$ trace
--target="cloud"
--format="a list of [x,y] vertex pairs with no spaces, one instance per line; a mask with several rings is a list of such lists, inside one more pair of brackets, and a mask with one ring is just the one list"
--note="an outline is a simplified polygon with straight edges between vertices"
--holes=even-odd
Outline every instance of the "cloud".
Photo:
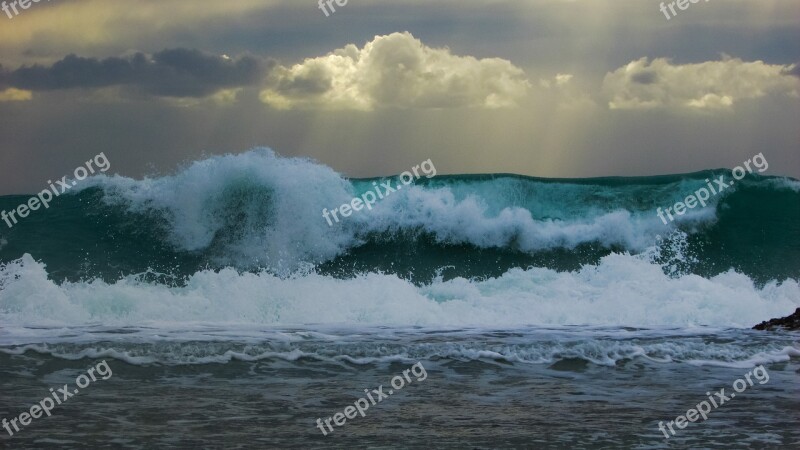
[[62,54],[75,49],[82,49],[89,52],[110,52],[114,54],[129,48],[150,49],[162,48],[163,43],[178,34],[182,36],[206,34],[220,21],[233,22],[269,11],[288,2],[284,0],[240,0],[224,2],[217,0],[138,0],[135,6],[123,7],[107,0],[72,0],[68,1],[42,1],[10,20],[4,20],[4,26],[0,27],[0,54],[8,55],[7,50],[33,49],[51,54]]
[[564,85],[568,83],[572,80],[573,76],[572,74],[557,74],[555,78],[556,82],[556,85],[560,86]]
[[788,66],[784,72],[787,75],[791,75],[800,78],[800,63],[797,63],[790,66]]
[[649,62],[647,58],[641,58],[606,75],[603,82],[603,92],[611,109],[694,108],[708,110],[721,110],[730,109],[740,100],[757,99],[771,94],[797,96],[800,89],[800,80],[796,77],[797,65],[770,65],[760,61],[748,62],[724,56],[722,60],[693,64],[677,65],[664,58],[659,58]]
[[472,56],[454,56],[447,47],[438,49],[425,46],[420,40],[405,32],[376,37],[361,49],[352,43],[323,57],[306,59],[303,63],[288,67],[279,66],[271,75],[267,88],[260,93],[263,102],[279,109],[308,108],[371,110],[379,108],[450,108],[471,107],[494,108],[513,106],[526,95],[530,85],[523,71],[506,60],[495,58],[477,59]]
[[555,85],[557,87],[562,87],[569,84],[575,76],[572,74],[565,74],[559,73],[554,76],[552,80],[548,79],[540,79],[539,86],[546,89],[549,89]]
[[168,97],[204,97],[226,89],[252,85],[260,85],[273,63],[250,56],[242,56],[235,59],[225,56],[212,55],[195,50],[177,48],[164,50],[149,56],[142,53],[136,53],[128,57],[113,57],[102,59],[80,57],[73,54],[67,56],[48,67],[40,65],[24,66],[12,71],[0,71],[0,87],[5,86],[32,91],[42,91],[79,88],[92,89],[114,86],[125,86],[150,95]]
[[15,89],[17,88],[7,88],[7,89],[0,91],[0,102],[19,101],[27,101],[32,99],[32,94],[30,91]]

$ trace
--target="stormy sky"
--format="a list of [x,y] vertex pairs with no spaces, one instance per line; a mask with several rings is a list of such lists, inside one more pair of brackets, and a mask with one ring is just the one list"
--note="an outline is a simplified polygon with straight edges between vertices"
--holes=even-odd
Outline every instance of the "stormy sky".
[[351,177],[397,174],[430,157],[440,173],[508,172],[543,177],[571,177],[652,175],[736,166],[762,151],[770,165],[769,174],[800,177],[800,2],[796,0],[716,0],[695,2],[668,19],[654,0],[393,0],[351,0],[326,15],[314,0],[52,0],[0,15],[0,194],[38,192],[47,179],[59,178],[101,151],[107,155],[114,172],[134,177],[171,172],[181,164],[215,154],[242,152],[256,146],[269,146],[282,155],[311,157]]

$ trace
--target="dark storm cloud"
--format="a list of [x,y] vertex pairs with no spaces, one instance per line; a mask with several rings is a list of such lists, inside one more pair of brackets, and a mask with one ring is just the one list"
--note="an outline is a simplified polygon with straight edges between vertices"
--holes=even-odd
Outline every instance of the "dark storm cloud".
[[0,69],[0,86],[36,91],[82,88],[92,89],[113,86],[127,86],[151,95],[171,97],[203,97],[225,88],[239,87],[259,84],[273,66],[274,62],[250,56],[242,56],[235,59],[210,54],[195,50],[177,48],[164,50],[149,56],[140,52],[128,57],[111,57],[103,59],[80,57],[72,53],[48,67],[40,65],[24,66],[12,71]]
[[276,91],[280,92],[284,94],[299,97],[304,97],[323,94],[329,90],[332,86],[332,81],[329,74],[319,67],[313,67],[308,70],[308,73],[290,77],[280,77],[275,87]]

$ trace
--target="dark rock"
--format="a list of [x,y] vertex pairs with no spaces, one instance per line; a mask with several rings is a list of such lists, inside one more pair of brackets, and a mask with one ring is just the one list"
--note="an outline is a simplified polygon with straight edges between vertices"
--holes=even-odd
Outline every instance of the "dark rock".
[[760,330],[773,330],[777,329],[800,330],[800,308],[798,308],[792,315],[782,318],[778,318],[763,322],[753,327],[753,329]]

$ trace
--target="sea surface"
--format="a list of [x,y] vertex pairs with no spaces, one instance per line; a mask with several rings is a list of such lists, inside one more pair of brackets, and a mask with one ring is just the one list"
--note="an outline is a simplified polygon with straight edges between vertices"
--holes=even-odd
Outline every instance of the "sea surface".
[[[0,221],[0,419],[12,420],[60,388],[105,360],[114,375],[95,381],[12,435],[0,427],[0,448],[477,448],[800,448],[800,332],[750,330],[758,322],[791,314],[800,304],[800,181],[752,174],[666,226],[656,214],[721,176],[732,181],[728,168],[656,177],[547,179],[501,174],[424,176],[405,186],[395,178],[347,179],[317,161],[280,157],[267,148],[192,162],[173,172],[140,179],[101,175],[86,180],[10,228]],[[377,389],[419,362],[426,372],[354,418],[324,434],[317,425]],[[659,428],[724,388],[726,392],[756,369],[768,374],[707,415],[666,438]],[[330,226],[322,214],[387,182],[401,189]],[[30,196],[3,196],[0,209],[10,211]]]

